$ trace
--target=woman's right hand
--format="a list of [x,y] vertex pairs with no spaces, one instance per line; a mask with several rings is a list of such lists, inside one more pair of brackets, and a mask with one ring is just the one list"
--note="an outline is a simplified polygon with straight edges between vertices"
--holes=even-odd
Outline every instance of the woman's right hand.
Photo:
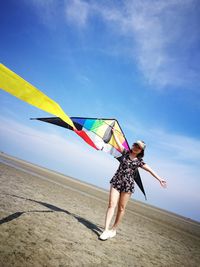
[[165,180],[164,179],[160,179],[159,181],[162,187],[166,188],[167,186],[167,184]]

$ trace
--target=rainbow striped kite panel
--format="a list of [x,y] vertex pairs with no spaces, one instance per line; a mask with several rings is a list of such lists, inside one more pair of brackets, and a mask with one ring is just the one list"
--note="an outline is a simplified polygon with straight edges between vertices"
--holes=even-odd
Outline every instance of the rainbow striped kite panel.
[[58,117],[51,117],[49,118],[37,118],[35,119],[50,123],[72,130],[78,134],[82,139],[97,150],[101,150],[106,152],[112,155],[117,158],[121,156],[122,152],[115,140],[113,136],[112,130],[114,130],[116,135],[117,135],[118,139],[126,151],[130,149],[128,143],[124,134],[117,120],[113,119],[86,118],[76,117],[69,117],[75,126],[76,129],[73,128],[68,124],[62,120]]

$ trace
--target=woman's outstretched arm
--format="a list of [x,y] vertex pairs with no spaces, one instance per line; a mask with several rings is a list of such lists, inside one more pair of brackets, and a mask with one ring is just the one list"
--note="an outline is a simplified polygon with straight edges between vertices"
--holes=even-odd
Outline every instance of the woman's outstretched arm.
[[167,185],[165,180],[157,175],[147,164],[144,164],[141,168],[148,172],[159,181],[162,187],[166,188]]

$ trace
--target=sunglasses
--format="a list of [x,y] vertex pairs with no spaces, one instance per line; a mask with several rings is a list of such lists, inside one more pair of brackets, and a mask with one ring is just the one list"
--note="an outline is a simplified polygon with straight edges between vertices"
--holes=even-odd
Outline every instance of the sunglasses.
[[137,147],[135,148],[141,149],[141,147],[136,143],[133,144],[133,146]]

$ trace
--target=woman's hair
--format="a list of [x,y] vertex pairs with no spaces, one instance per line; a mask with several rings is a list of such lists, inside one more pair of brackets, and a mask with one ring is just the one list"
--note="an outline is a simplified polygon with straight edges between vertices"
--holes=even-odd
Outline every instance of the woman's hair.
[[142,159],[144,156],[144,150],[142,148],[142,150],[137,156],[138,159]]
[[145,146],[144,145],[144,149],[142,149],[142,150],[137,156],[138,159],[142,159],[144,156],[144,150],[146,146],[145,142],[142,140],[142,142],[143,142]]

